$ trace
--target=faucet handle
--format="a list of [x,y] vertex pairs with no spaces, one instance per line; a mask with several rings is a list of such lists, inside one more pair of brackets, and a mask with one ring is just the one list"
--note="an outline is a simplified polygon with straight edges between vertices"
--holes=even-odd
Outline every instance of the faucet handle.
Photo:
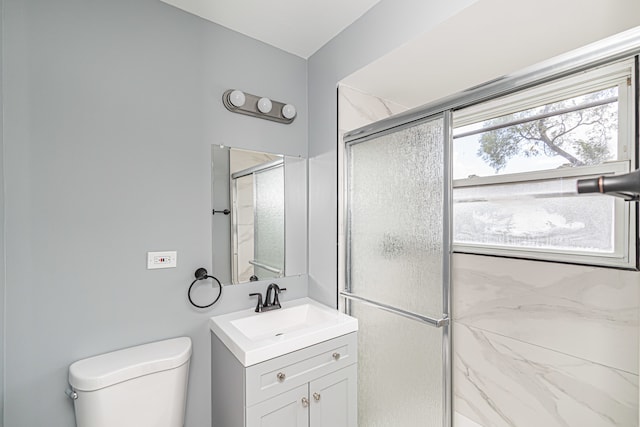
[[262,294],[260,293],[250,293],[249,295],[250,297],[257,296],[258,298],[257,306],[256,307],[255,312],[262,312],[263,306]]

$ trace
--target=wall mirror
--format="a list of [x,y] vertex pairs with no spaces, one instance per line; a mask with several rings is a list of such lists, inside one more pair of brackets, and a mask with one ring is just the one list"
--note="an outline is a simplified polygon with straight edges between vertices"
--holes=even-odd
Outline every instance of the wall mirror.
[[212,210],[213,272],[224,284],[236,284],[262,280],[271,280],[283,277],[304,274],[306,270],[306,202],[307,174],[306,159],[278,154],[245,150],[216,145],[212,147]]

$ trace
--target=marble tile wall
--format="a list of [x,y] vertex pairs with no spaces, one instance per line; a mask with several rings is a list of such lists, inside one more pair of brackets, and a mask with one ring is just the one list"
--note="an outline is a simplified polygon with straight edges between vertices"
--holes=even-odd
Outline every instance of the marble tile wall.
[[340,136],[347,132],[394,115],[407,110],[407,107],[401,105],[394,102],[371,95],[345,85],[340,85],[338,92],[338,102],[339,114],[338,123]]
[[460,254],[455,254],[453,262],[453,314],[454,408],[459,414],[483,427],[506,426],[527,427],[552,426],[609,427],[618,426],[633,427],[638,425],[638,288],[640,284],[640,273],[610,269]]
[[637,426],[637,398],[638,376],[633,374],[483,330],[456,323],[454,327],[455,339],[455,385],[454,389],[456,410],[482,426],[508,426],[529,427],[576,426],[584,427],[627,426]]
[[454,261],[454,297],[453,314],[456,321],[475,327],[626,371],[638,374],[638,289],[640,285],[638,273],[612,269],[566,265],[562,264],[457,254]]

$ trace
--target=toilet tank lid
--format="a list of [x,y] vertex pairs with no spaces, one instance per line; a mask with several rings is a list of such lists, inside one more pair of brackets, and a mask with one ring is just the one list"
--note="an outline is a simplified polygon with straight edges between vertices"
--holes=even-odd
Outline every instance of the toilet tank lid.
[[69,369],[69,383],[75,390],[84,391],[92,391],[138,377],[149,374],[179,367],[188,361],[191,355],[192,349],[191,339],[187,337],[180,337],[127,348],[74,362]]

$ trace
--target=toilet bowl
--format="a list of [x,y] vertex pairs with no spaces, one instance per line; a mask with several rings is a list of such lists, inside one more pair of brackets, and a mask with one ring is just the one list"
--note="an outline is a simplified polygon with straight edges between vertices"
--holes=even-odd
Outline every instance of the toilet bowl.
[[77,361],[69,367],[69,383],[74,393],[74,404],[77,427],[183,427],[184,421],[189,366],[192,347],[190,337],[180,337],[124,349]]

